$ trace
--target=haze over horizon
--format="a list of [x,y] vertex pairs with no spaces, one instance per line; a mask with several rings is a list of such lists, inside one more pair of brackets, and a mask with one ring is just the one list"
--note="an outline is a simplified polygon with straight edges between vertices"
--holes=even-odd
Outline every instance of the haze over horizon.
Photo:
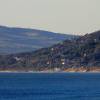
[[100,30],[100,21],[99,23],[100,15],[99,10],[100,8],[99,3],[100,5],[100,0],[58,0],[60,1],[56,0],[0,0],[0,25],[14,27],[32,28],[56,32],[63,33],[79,34],[81,35],[95,31]]

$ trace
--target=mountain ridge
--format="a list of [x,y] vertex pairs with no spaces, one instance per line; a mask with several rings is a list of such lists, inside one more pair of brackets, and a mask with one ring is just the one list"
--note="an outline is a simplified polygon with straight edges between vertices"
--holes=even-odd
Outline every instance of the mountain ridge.
[[25,52],[32,51],[42,48],[47,47],[66,39],[67,37],[67,39],[71,39],[78,36],[73,35],[69,35],[56,33],[47,31],[39,30],[35,29],[21,28],[15,28],[17,27],[13,28],[13,27],[0,26],[0,51],[1,55],[3,52],[3,54],[10,53],[16,53]]

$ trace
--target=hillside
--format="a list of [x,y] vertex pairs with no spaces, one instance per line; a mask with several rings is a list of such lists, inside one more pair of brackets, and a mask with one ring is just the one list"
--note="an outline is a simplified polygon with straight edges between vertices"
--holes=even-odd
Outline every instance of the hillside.
[[76,37],[78,36],[68,35],[62,34],[46,31],[38,30],[34,29],[20,28],[16,28],[10,27],[0,26],[0,54],[9,54],[14,53],[27,52],[36,50],[41,48],[50,46],[56,43],[58,43],[63,40],[68,39],[74,39],[72,38]]
[[70,40],[66,40],[63,42],[57,44],[50,47],[41,49],[34,52],[30,52],[17,54],[7,55],[1,55],[0,58],[0,66],[1,70],[27,70],[25,71],[32,70],[51,70],[49,69],[55,70],[61,69],[59,70],[73,70],[71,69],[78,70],[82,70],[80,69],[87,70],[91,70],[97,68],[99,69],[100,67],[100,31],[99,31],[89,34],[87,34],[78,38],[79,39]]

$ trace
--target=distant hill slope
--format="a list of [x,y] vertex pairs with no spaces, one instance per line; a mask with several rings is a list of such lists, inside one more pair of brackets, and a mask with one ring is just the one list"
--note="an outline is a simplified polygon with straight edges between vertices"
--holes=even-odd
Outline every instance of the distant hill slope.
[[1,55],[0,58],[0,68],[3,70],[7,69],[22,70],[44,70],[49,69],[60,68],[61,70],[65,70],[67,68],[78,68],[82,67],[86,68],[99,67],[100,69],[100,31],[95,32],[90,34],[87,34],[83,36],[78,38],[78,39],[71,40],[67,40],[61,43],[54,45],[50,47],[41,49],[34,52],[30,52],[11,55],[5,55],[7,56]]
[[59,34],[56,33],[45,31],[33,29],[19,28],[14,28],[2,26],[0,26],[0,54],[15,53],[21,52],[32,51],[45,47],[47,47],[59,42],[66,39],[71,39],[75,37],[78,37],[76,36],[71,35]]

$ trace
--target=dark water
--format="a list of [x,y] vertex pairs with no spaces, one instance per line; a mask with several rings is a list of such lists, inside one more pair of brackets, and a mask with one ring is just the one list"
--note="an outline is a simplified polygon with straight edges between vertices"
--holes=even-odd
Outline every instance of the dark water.
[[56,74],[58,73],[52,74],[42,74],[44,73],[36,74],[29,74],[25,73],[21,74],[15,73],[0,73],[0,100],[100,100],[100,74],[96,73],[93,74],[91,73],[84,74],[80,73],[62,73]]

